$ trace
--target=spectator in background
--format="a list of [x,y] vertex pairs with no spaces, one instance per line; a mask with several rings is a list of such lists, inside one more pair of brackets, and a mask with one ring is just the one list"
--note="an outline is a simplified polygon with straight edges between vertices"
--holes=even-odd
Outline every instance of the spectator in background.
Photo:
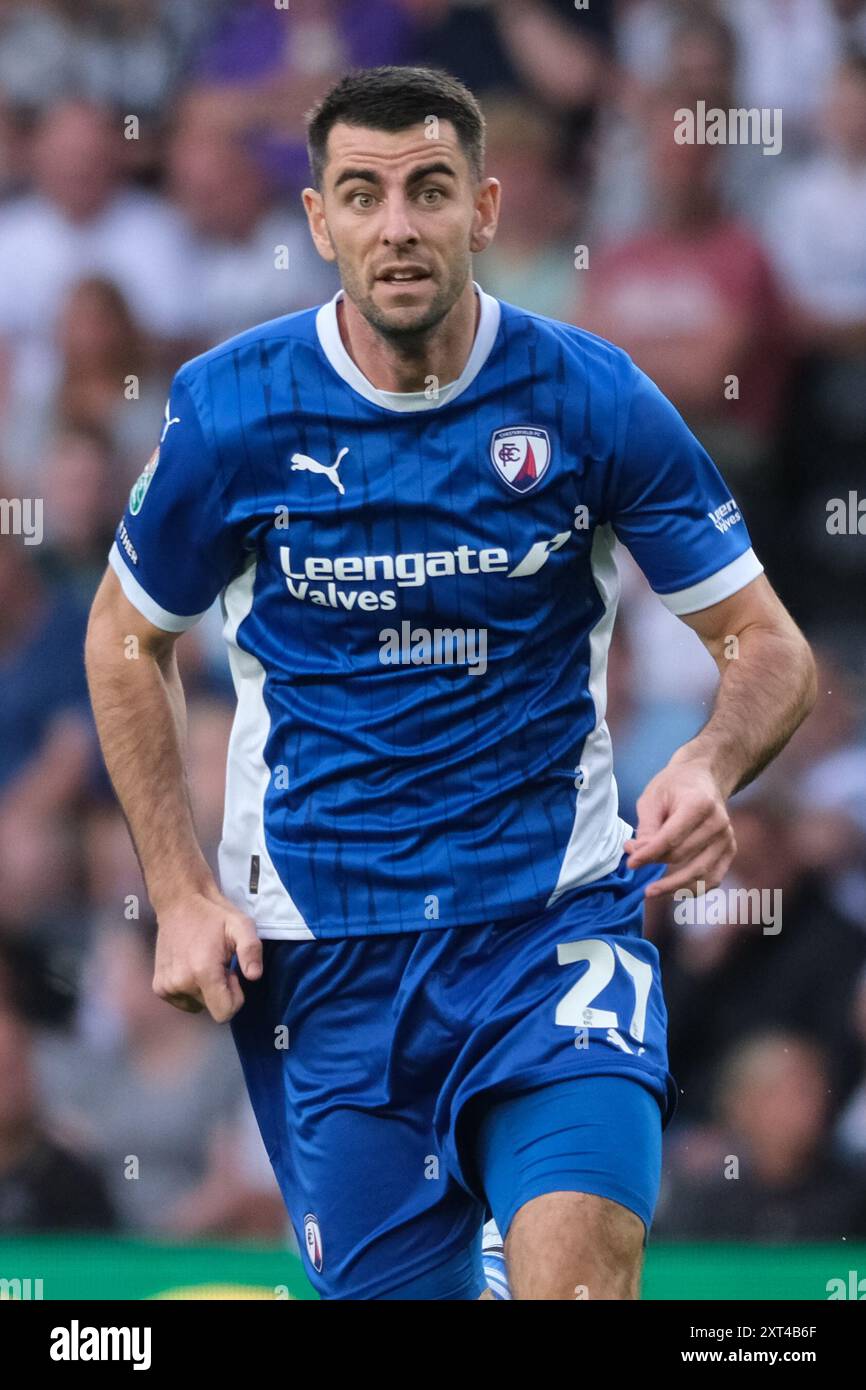
[[98,755],[87,696],[82,654],[88,606],[62,583],[49,584],[36,557],[40,547],[27,547],[18,539],[4,536],[0,542],[0,743],[0,878],[3,916],[10,929],[26,934],[75,940],[82,928],[75,811],[93,781]]
[[413,26],[397,0],[292,0],[292,5],[278,8],[271,0],[244,0],[226,8],[216,26],[199,49],[192,70],[191,97],[203,122],[214,128],[227,126],[237,132],[259,131],[270,136],[269,150],[273,168],[295,192],[308,183],[304,114],[347,68],[407,62]]
[[799,840],[804,863],[821,871],[827,876],[829,895],[835,909],[862,931],[866,931],[866,747],[861,739],[807,770],[802,786],[802,812],[798,820]]
[[844,358],[866,354],[866,55],[850,56],[839,68],[824,112],[822,148],[808,164],[789,171],[768,206],[765,230],[767,240],[796,314],[796,326],[807,347]]
[[[783,108],[786,156],[796,158],[814,145],[816,116],[832,85],[833,73],[845,41],[852,37],[851,16],[843,13],[862,4],[862,0],[762,0],[756,5],[753,0],[622,0],[619,8],[618,43],[620,57],[629,73],[642,84],[655,85],[671,73],[670,56],[681,26],[722,23],[734,35],[736,60],[729,97],[721,106]],[[709,93],[698,91],[696,95],[709,97]]]
[[120,132],[105,110],[76,101],[51,108],[40,121],[31,144],[33,190],[0,207],[0,338],[5,346],[8,377],[4,393],[6,412],[40,410],[56,391],[62,364],[56,338],[58,319],[66,296],[77,281],[94,274],[108,278],[120,288],[141,327],[159,340],[177,340],[189,331],[193,317],[191,298],[191,249],[178,215],[156,196],[124,187],[120,178]]
[[745,223],[725,213],[720,200],[718,146],[675,143],[675,111],[685,104],[679,90],[665,85],[654,92],[648,111],[653,220],[644,231],[590,259],[580,324],[623,347],[671,399],[728,478],[752,519],[761,503],[771,507],[763,475],[776,423],[785,368],[780,305],[768,259],[756,235]]
[[[807,876],[795,856],[792,819],[777,794],[766,796],[757,788],[733,801],[730,814],[739,849],[727,880],[710,895],[677,906],[667,936],[659,941],[670,1022],[669,1043],[672,1070],[682,1089],[681,1116],[691,1121],[707,1118],[718,1059],[726,1054],[732,1039],[744,1037],[759,1021],[769,1027],[791,1028],[827,1047],[828,1084],[836,1107],[856,1082],[860,1066],[859,1046],[849,1023],[856,980],[866,961],[866,934],[842,918],[830,905],[822,879]],[[766,890],[767,898],[727,911],[727,905],[736,903],[731,889]],[[719,910],[720,922],[706,909],[711,900]],[[770,920],[762,920],[765,903]]]
[[39,111],[75,94],[146,117],[159,114],[179,81],[191,42],[215,8],[215,0],[193,0],[199,15],[188,0],[79,0],[30,0],[26,3],[4,3],[0,33],[0,86],[16,106]]
[[495,91],[520,94],[556,120],[559,137],[552,152],[553,163],[563,171],[582,172],[586,139],[593,127],[596,109],[606,95],[613,24],[612,6],[593,4],[580,10],[569,0],[464,0],[400,0],[419,26],[416,47],[417,61],[444,68],[466,83],[476,95],[485,96]]
[[[155,922],[126,922],[98,935],[90,972],[104,1007],[116,1016],[122,1042],[106,1050],[67,1036],[44,1037],[39,1044],[39,1076],[47,1110],[56,1128],[74,1137],[96,1160],[124,1229],[140,1232],[192,1234],[187,1213],[196,1206],[201,1187],[212,1193],[211,1168],[222,1160],[221,1146],[228,1143],[243,1094],[241,1071],[228,1034],[205,1019],[193,1019],[177,1010],[169,1020],[152,989]],[[209,1199],[208,1220],[216,1219]]]
[[122,292],[110,280],[91,276],[73,286],[60,309],[57,334],[61,363],[55,410],[56,420],[105,432],[120,473],[114,495],[123,495],[138,475],[157,438],[171,376],[160,368],[151,342],[134,317]]
[[88,914],[80,896],[77,830],[72,809],[79,804],[80,788],[88,767],[81,750],[93,760],[92,744],[84,743],[81,727],[68,720],[57,720],[38,755],[28,763],[21,779],[0,801],[0,877],[4,921],[9,932],[47,947],[81,952]]
[[54,435],[66,428],[102,435],[119,473],[112,495],[115,505],[137,476],[155,444],[168,388],[169,374],[160,369],[150,341],[135,320],[121,291],[112,281],[94,275],[77,282],[66,292],[58,311],[54,342],[56,366],[29,401],[20,400],[6,412],[2,448],[6,471],[20,489],[46,489],[41,469]]
[[250,1105],[245,1095],[237,1110],[216,1133],[205,1178],[192,1193],[186,1193],[171,1215],[171,1234],[178,1239],[224,1237],[261,1240],[287,1245],[297,1252],[297,1243]]
[[112,1230],[117,1222],[103,1182],[94,1166],[54,1138],[39,1103],[34,1066],[34,1035],[30,1024],[13,1001],[20,997],[18,982],[0,953],[0,1234],[7,1236],[28,1233]]
[[830,0],[760,0],[719,0],[719,10],[733,27],[738,37],[737,106],[778,109],[783,111],[785,145],[789,156],[807,152],[814,144],[816,119],[830,91],[841,52],[842,35]]
[[[651,218],[652,179],[647,148],[655,88],[665,85],[680,93],[680,105],[696,111],[699,101],[708,109],[728,110],[737,105],[735,90],[738,44],[735,32],[711,7],[668,3],[659,19],[663,39],[658,57],[649,70],[639,68],[642,81],[626,68],[603,115],[598,139],[593,143],[593,242],[607,242],[640,232]],[[765,156],[759,144],[716,146],[720,200],[725,211],[756,220],[766,205],[769,182],[780,172],[780,158]],[[637,14],[649,13],[652,7],[637,6]],[[642,52],[647,38],[642,29]]]
[[20,171],[18,165],[18,159],[20,144],[16,123],[5,93],[0,84],[0,198],[7,198],[20,185]]
[[829,0],[837,19],[843,40],[848,46],[858,48],[866,53],[866,0]]
[[504,203],[496,241],[486,252],[479,270],[486,291],[504,300],[522,305],[532,312],[558,318],[564,305],[573,301],[581,273],[575,267],[576,201],[553,166],[554,126],[537,108],[522,100],[495,99],[486,103],[488,166],[503,183]]
[[654,1227],[659,1238],[777,1241],[862,1240],[866,1235],[866,1173],[845,1161],[836,1151],[830,1131],[829,1074],[820,1048],[797,1033],[767,1031],[750,1036],[727,1050],[714,1101],[715,1135],[696,1136],[697,1163],[684,1143],[664,1180]]
[[616,30],[616,55],[629,79],[640,87],[655,87],[669,75],[669,56],[678,28],[692,16],[699,20],[705,16],[716,17],[712,0],[615,0],[617,17]]
[[86,606],[64,589],[52,589],[40,575],[33,552],[38,547],[26,547],[21,540],[4,536],[0,548],[0,686],[4,716],[0,722],[0,796],[42,751],[42,745],[58,716],[74,710],[90,722],[82,654],[87,614]]
[[841,1151],[849,1157],[862,1163],[866,1160],[866,969],[858,980],[852,1011],[852,1025],[861,1045],[861,1057],[864,1064],[861,1078],[839,1118],[836,1135]]
[[662,604],[628,551],[619,546],[617,557],[622,596],[622,626],[631,651],[631,663],[641,701],[664,708],[683,707],[700,710],[705,721],[718,681],[718,669],[715,662],[696,634]]
[[228,741],[235,710],[233,703],[200,693],[189,701],[189,726],[187,746],[187,769],[193,815],[198,840],[209,864],[216,871],[217,856],[222,830]]
[[786,485],[778,520],[786,535],[796,534],[800,563],[791,576],[793,601],[807,621],[847,621],[859,646],[865,631],[862,596],[866,582],[866,547],[856,529],[830,530],[827,503],[834,498],[848,500],[848,492],[862,487],[864,450],[866,446],[866,55],[852,56],[840,68],[825,112],[823,148],[807,166],[788,172],[769,205],[764,234],[792,305],[791,315],[804,355],[790,414],[786,448]]
[[[633,603],[627,606],[623,619],[615,625],[608,656],[606,721],[611,732],[620,815],[633,826],[637,825],[636,802],[651,778],[665,766],[675,751],[688,739],[695,736],[706,721],[707,705],[695,693],[693,670],[702,666],[690,640],[686,645],[686,660],[677,661],[676,646],[669,641],[654,650],[665,650],[665,667],[672,678],[673,690],[663,694],[654,689],[646,650],[636,646],[635,639],[641,629],[640,620],[630,622],[635,616]],[[688,628],[666,610],[650,593],[647,605],[660,610],[689,638],[695,638]],[[677,689],[676,673],[685,667],[692,680],[692,684],[681,676]],[[712,676],[716,671],[714,663],[709,659]]]
[[44,543],[36,551],[40,570],[51,586],[89,606],[104,571],[106,554],[111,545],[118,513],[123,503],[123,492],[115,475],[108,438],[98,426],[80,424],[59,429],[51,441],[46,458],[39,470],[40,485],[45,497]]
[[112,1000],[108,998],[96,972],[103,958],[92,950],[93,942],[100,934],[113,931],[119,919],[127,921],[134,912],[143,915],[147,898],[145,886],[126,823],[118,807],[107,798],[88,805],[82,817],[80,846],[82,886],[88,921],[80,941],[77,955],[76,994],[78,998],[77,1035],[82,1041],[100,1048],[122,1044],[123,1026]]
[[866,653],[858,650],[833,652],[820,637],[814,649],[818,666],[818,700],[810,718],[773,766],[783,785],[797,788],[797,796],[792,808],[795,858],[805,873],[820,875],[833,910],[866,935],[866,730],[857,682],[866,674]]
[[331,298],[339,284],[334,270],[321,260],[313,247],[304,214],[276,202],[270,180],[249,138],[232,131],[202,124],[192,104],[185,118],[183,111],[168,152],[168,188],[186,222],[193,249],[194,300],[198,314],[198,334],[208,346],[257,323]]
[[106,926],[120,915],[127,919],[133,906],[140,916],[146,892],[135,850],[121,811],[113,801],[107,800],[92,806],[88,811],[83,828],[82,847],[83,865],[87,898],[100,925]]

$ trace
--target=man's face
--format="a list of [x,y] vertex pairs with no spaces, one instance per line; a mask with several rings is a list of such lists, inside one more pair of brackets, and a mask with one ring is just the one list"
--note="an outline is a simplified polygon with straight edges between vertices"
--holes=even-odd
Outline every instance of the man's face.
[[493,178],[476,182],[451,122],[443,121],[431,132],[425,124],[391,133],[337,123],[330,133],[321,193],[309,188],[303,194],[314,242],[324,259],[336,262],[346,294],[376,331],[394,340],[427,332],[445,317],[461,295],[470,276],[471,254],[483,250],[494,237],[499,205],[499,185]]
[[33,176],[37,188],[68,217],[76,221],[83,221],[95,215],[102,209],[112,193],[117,177],[117,137],[107,116],[92,108],[72,102],[55,107],[45,118],[36,133],[33,145]]

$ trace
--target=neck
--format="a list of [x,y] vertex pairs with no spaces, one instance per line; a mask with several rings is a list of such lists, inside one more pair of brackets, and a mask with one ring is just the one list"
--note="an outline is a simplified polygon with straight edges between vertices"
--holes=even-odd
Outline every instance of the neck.
[[471,353],[480,315],[480,303],[470,279],[458,300],[446,316],[432,328],[416,335],[405,335],[396,340],[387,338],[371,326],[346,294],[337,302],[337,320],[344,347],[361,372],[379,391],[412,392],[426,389],[432,376],[442,383],[454,382],[461,374]]

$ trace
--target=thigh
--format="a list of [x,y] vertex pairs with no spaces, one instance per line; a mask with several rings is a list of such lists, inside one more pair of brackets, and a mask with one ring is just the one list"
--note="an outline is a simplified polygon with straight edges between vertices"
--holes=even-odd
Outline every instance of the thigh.
[[444,1060],[430,1057],[427,1071],[407,1073],[394,1042],[396,997],[413,943],[395,938],[330,943],[265,942],[263,978],[243,984],[245,1003],[231,1025],[258,1125],[290,1216],[310,1281],[328,1299],[382,1299],[405,1287],[409,1298],[475,1298],[483,1285],[476,1248],[483,1213],[477,1201],[461,1188],[440,1160],[432,1115]]
[[557,1082],[503,1099],[491,1099],[479,1119],[476,1138],[476,1165],[497,1225],[505,1238],[509,1277],[514,1297],[635,1297],[643,1252],[658,1197],[661,1176],[662,1116],[658,1100],[647,1086],[635,1077],[598,1075]]

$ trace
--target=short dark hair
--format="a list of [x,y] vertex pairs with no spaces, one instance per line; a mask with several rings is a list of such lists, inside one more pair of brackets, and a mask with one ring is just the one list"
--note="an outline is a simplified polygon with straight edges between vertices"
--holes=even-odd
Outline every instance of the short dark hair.
[[355,126],[390,132],[402,131],[432,116],[452,122],[463,150],[476,178],[483,177],[485,150],[485,121],[480,106],[471,92],[464,84],[442,69],[421,67],[383,66],[351,71],[338,82],[308,114],[306,121],[309,159],[314,186],[321,190],[328,137],[333,126],[339,122]]

